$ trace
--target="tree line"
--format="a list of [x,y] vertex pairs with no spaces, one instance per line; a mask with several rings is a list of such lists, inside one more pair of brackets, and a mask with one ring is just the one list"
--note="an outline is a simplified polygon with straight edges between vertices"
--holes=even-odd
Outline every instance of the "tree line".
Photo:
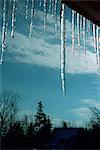
[[[11,92],[7,91],[3,91],[0,97],[0,118],[1,138],[1,148],[4,149],[13,149],[17,148],[31,149],[36,148],[45,149],[46,145],[51,138],[52,140],[52,138],[54,134],[54,130],[52,127],[52,122],[50,118],[44,111],[44,107],[42,103],[42,101],[39,101],[37,105],[37,110],[35,115],[34,113],[34,120],[33,117],[29,121],[29,116],[26,115],[19,119],[18,112],[19,111],[18,102],[20,98],[20,96],[16,93]],[[74,144],[69,148],[100,148],[100,134],[99,136],[100,130],[100,110],[96,107],[92,107],[90,108],[92,116],[88,124],[89,128],[88,131],[86,128],[81,131],[75,138],[75,140]],[[62,124],[62,128],[68,128],[67,124],[68,123],[64,121]]]

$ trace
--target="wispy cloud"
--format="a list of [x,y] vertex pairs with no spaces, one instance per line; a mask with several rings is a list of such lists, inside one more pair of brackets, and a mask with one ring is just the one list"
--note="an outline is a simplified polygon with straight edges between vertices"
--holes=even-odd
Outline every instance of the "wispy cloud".
[[100,102],[93,99],[84,99],[80,101],[82,102],[82,103],[87,105],[89,108],[89,106],[92,107],[96,107],[100,109]]
[[83,106],[82,107],[78,107],[71,110],[71,113],[74,113],[75,116],[76,114],[77,118],[78,116],[80,120],[89,120],[90,116],[91,116],[91,112],[89,108],[90,107],[98,107],[96,108],[100,109],[100,102],[93,99],[82,99],[81,102]]
[[[43,31],[43,24],[35,24],[33,33],[33,37],[30,38],[23,34],[16,31],[16,34],[15,39],[11,39],[9,34],[8,39],[7,45],[8,53],[10,54],[8,58],[11,61],[15,61],[21,63],[35,64],[48,67],[55,69],[59,68],[60,66],[60,40],[55,38],[54,28],[52,15],[48,14],[48,22],[47,31]],[[75,49],[75,57],[73,60],[73,56],[71,46],[71,42],[68,45],[68,41],[71,41],[71,24],[68,20],[66,20],[67,28],[67,32],[66,36],[67,41],[66,54],[66,72],[71,73],[97,73],[98,69],[96,62],[95,55],[91,51],[87,51],[87,55],[84,54],[81,49],[81,51],[80,58],[77,49]],[[39,20],[41,23],[43,20],[43,13],[40,12],[41,11],[37,11],[36,16]],[[20,27],[23,31],[23,26],[21,26]],[[59,22],[58,24],[58,29],[59,27]],[[58,30],[58,34],[59,36],[59,32]],[[42,14],[40,15],[39,15],[40,13]],[[91,41],[90,44],[92,43]]]
[[[19,33],[16,33],[16,36],[14,40],[11,40],[11,38],[9,38],[8,43],[8,50],[9,54],[16,54],[11,57],[9,57],[10,60],[14,60],[18,62],[24,63],[35,64],[49,67],[54,68],[59,68],[60,64],[60,45],[55,43],[56,44],[52,44],[48,42],[41,38],[39,40],[39,36],[29,39],[29,38]],[[76,50],[75,58],[73,60],[73,57],[70,46],[67,46],[66,51],[67,52],[66,59],[66,72],[73,73],[92,73],[90,72],[96,73],[97,71],[97,66],[95,58],[95,56],[92,52],[88,51],[86,57],[82,52],[80,58],[77,52]]]
[[83,120],[86,119],[84,120],[88,119],[89,116],[88,116],[90,113],[89,109],[86,107],[81,107],[77,108],[74,108],[71,112],[75,114],[79,117],[80,117],[81,120]]

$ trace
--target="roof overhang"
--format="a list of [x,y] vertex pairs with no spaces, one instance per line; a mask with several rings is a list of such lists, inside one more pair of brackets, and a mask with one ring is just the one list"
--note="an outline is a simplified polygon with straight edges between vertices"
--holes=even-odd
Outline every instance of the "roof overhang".
[[100,0],[61,0],[62,3],[64,3],[69,7],[77,12],[81,15],[82,15],[91,21],[95,24],[99,26],[100,26]]

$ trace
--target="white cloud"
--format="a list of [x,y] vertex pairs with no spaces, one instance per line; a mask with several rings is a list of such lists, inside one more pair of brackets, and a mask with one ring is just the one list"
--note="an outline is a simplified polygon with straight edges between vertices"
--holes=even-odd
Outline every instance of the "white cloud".
[[[84,119],[88,119],[89,116],[88,116],[90,112],[88,108],[84,107],[75,108],[71,112],[77,115],[78,117],[80,117],[80,119],[84,120]],[[83,118],[84,118],[84,119]]]
[[92,99],[85,99],[81,100],[82,103],[87,105],[88,106],[93,107],[91,106],[96,107],[100,109],[100,102]]
[[83,99],[81,100],[82,104],[83,105],[85,106],[81,107],[80,107],[72,109],[71,112],[72,113],[78,117],[79,117],[80,120],[83,121],[85,120],[88,121],[91,115],[91,111],[90,111],[89,107],[98,107],[96,108],[100,109],[100,102],[93,99]]
[[[19,33],[16,33],[16,36],[14,40],[11,40],[11,38],[9,38],[8,51],[13,54],[15,53],[15,55],[13,55],[13,59],[19,62],[25,63],[34,64],[45,66],[53,68],[59,68],[60,64],[60,45],[58,44],[52,44],[47,42],[43,39],[38,37],[34,37],[30,39],[27,37]],[[82,52],[80,58],[76,50],[76,55],[74,59],[73,58],[72,54],[71,49],[72,48],[68,47],[67,46],[66,51],[68,50],[66,57],[66,72],[73,73],[92,73],[90,72],[96,73],[98,69],[97,68],[96,60],[95,59],[95,55],[91,52],[88,51],[86,57]],[[11,58],[10,61],[12,58],[11,56]]]
[[[34,37],[30,38],[20,33],[16,32],[16,34],[15,39],[11,39],[10,36],[9,34],[7,44],[9,54],[14,54],[9,57],[10,62],[11,60],[16,61],[22,63],[35,64],[43,66],[50,67],[56,69],[60,67],[60,44],[58,41],[60,40],[56,40],[54,36],[54,29],[52,16],[49,13],[48,16],[48,22],[47,31],[43,31],[43,26],[41,26],[41,22],[37,27],[37,23],[35,26],[36,29],[34,29],[33,36]],[[66,48],[66,72],[71,73],[97,73],[98,69],[96,62],[95,53],[94,55],[91,51],[87,51],[87,55],[85,57],[85,55],[82,51],[80,58],[76,49],[75,52],[75,58],[73,59],[72,51],[69,43]],[[71,23],[67,20],[66,25],[67,23],[67,41],[69,38],[71,42]],[[40,11],[36,11],[38,12],[36,14],[39,19],[39,20],[43,20],[43,14],[39,15]],[[24,26],[20,27],[23,28],[23,27]]]

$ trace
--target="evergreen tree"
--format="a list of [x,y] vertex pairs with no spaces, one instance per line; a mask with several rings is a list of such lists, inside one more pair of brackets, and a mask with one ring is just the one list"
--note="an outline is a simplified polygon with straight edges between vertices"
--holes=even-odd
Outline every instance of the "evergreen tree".
[[34,135],[34,123],[31,122],[28,127],[27,132],[27,136],[29,137],[33,137]]
[[35,131],[38,132],[40,131],[44,124],[45,122],[46,124],[46,116],[44,112],[43,113],[43,108],[44,108],[41,101],[39,102],[38,103],[37,112],[35,116]]
[[35,116],[35,131],[38,132],[44,127],[48,126],[50,129],[52,125],[50,120],[49,116],[46,115],[43,111],[44,106],[43,105],[41,101],[39,102],[38,103],[37,112]]
[[35,116],[35,122],[34,127],[37,140],[37,143],[36,143],[39,147],[43,146],[43,144],[47,142],[47,141],[51,135],[51,128],[52,126],[49,116],[46,115],[43,110],[44,108],[41,101],[39,103],[38,101],[37,112]]

